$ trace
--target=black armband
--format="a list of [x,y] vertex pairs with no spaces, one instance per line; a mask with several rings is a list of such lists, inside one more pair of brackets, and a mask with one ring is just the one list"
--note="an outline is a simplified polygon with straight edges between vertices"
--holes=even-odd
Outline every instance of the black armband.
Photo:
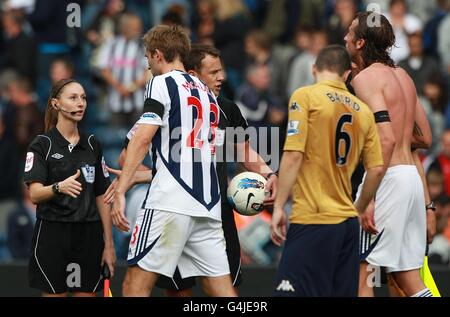
[[388,111],[380,111],[375,113],[374,112],[375,121],[376,123],[391,122],[390,116]]
[[162,120],[164,113],[164,106],[158,101],[154,99],[148,98],[144,101],[143,113],[151,112],[149,113],[154,113],[160,117]]

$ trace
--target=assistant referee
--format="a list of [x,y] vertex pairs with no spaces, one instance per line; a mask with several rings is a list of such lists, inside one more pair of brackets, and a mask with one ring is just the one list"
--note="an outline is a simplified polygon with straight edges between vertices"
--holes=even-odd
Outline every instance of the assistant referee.
[[100,144],[93,136],[87,136],[78,129],[78,123],[82,120],[87,106],[85,92],[81,84],[71,79],[64,79],[54,84],[47,105],[45,117],[45,134],[37,136],[29,147],[26,158],[24,180],[29,187],[32,202],[37,204],[37,220],[34,231],[29,269],[29,285],[42,291],[42,295],[64,297],[70,292],[75,296],[93,296],[102,288],[101,277],[101,265],[106,262],[111,272],[114,273],[115,254],[112,236],[112,225],[109,206],[103,202],[103,196],[110,183]]

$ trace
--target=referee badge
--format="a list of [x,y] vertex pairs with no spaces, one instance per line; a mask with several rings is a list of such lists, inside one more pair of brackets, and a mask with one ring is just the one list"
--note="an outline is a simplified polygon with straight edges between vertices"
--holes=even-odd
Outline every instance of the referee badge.
[[95,166],[91,166],[87,164],[85,166],[81,167],[82,172],[87,183],[94,183],[95,177]]
[[34,153],[32,152],[28,152],[26,158],[25,168],[25,172],[28,172],[32,169],[34,160]]

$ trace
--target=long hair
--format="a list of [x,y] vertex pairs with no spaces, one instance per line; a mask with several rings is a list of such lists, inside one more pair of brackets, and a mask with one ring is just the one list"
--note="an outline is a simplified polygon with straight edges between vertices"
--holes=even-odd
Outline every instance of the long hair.
[[59,98],[65,86],[71,83],[79,83],[73,79],[62,79],[57,82],[52,86],[50,94],[48,99],[47,104],[45,115],[45,132],[48,132],[52,128],[56,126],[58,119],[58,111],[53,107],[52,102],[52,98]]
[[[374,12],[361,12],[356,15],[356,19],[358,19],[358,25],[355,29],[355,35],[356,39],[365,39],[365,46],[363,47],[362,56],[363,61],[366,67],[378,62],[391,67],[395,67],[395,63],[390,56],[390,49],[394,46],[396,41],[394,31],[391,25],[385,16]],[[370,25],[369,21],[374,18],[381,23],[379,25]]]

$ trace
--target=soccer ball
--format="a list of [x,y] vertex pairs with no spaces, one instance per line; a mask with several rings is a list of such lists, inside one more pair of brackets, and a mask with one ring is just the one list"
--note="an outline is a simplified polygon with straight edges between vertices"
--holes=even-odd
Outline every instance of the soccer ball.
[[234,177],[229,184],[227,192],[227,198],[232,207],[241,215],[250,216],[257,214],[263,210],[263,202],[265,198],[265,193],[266,179],[262,176],[256,173],[250,172],[243,172]]

